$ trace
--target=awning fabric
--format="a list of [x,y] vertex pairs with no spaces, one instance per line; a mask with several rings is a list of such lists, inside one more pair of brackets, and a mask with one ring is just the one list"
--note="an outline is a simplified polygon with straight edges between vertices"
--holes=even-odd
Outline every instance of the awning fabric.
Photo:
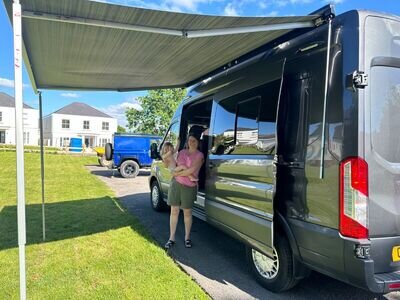
[[[245,54],[285,34],[292,29],[283,29],[257,32],[250,32],[254,26],[264,25],[308,23],[313,24],[321,15],[315,15],[288,17],[239,17],[213,16],[168,12],[109,4],[84,0],[21,0],[23,13],[22,26],[25,61],[34,88],[43,89],[108,90],[139,90],[156,88],[183,87],[199,78]],[[239,30],[241,27],[244,33],[228,34],[190,38],[190,34],[205,30]],[[4,0],[8,12],[11,17],[12,0]],[[90,23],[103,24],[113,24],[118,26],[89,26]],[[156,29],[162,33],[146,32],[146,28]],[[140,30],[135,30],[136,25]]]

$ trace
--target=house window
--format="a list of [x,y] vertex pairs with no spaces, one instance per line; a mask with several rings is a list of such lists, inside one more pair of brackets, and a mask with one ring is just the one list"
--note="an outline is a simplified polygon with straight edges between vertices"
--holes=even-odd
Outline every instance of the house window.
[[64,119],[62,121],[62,128],[65,129],[69,129],[70,127],[70,120]]
[[29,144],[29,132],[24,132],[23,135],[24,144]]
[[102,122],[102,130],[109,130],[109,122]]
[[2,116],[2,112],[0,110],[0,122],[2,122],[3,121]]
[[90,129],[90,125],[89,121],[83,121],[83,129]]
[[106,138],[101,138],[100,141],[100,146],[103,147],[105,146],[105,144],[110,142],[110,139]]
[[61,138],[60,139],[60,147],[68,147],[70,144],[70,138],[68,137],[63,137]]
[[6,132],[4,131],[0,131],[0,144],[4,144],[5,142],[5,138]]

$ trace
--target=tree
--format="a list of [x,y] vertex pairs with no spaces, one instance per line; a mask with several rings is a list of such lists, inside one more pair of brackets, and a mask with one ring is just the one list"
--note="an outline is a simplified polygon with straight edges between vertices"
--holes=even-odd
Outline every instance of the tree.
[[118,125],[117,130],[118,133],[126,133],[126,128],[122,126]]
[[138,110],[131,108],[127,109],[125,113],[127,118],[129,129],[135,132],[160,135],[164,133],[168,128],[171,119],[176,109],[186,93],[185,89],[165,89],[161,90],[150,90],[147,95],[136,98],[142,109]]

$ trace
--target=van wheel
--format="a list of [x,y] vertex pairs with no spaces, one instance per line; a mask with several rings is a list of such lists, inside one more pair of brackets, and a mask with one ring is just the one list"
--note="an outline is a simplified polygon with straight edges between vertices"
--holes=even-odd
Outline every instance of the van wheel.
[[137,176],[139,172],[139,167],[138,163],[132,160],[127,160],[123,162],[120,167],[120,174],[125,178],[133,178]]
[[151,205],[154,210],[159,212],[162,211],[166,210],[167,206],[163,199],[162,193],[157,182],[158,181],[153,181],[151,185],[151,189],[150,198]]
[[294,275],[292,251],[288,242],[285,238],[281,237],[282,238],[277,238],[273,254],[273,259],[248,246],[246,252],[248,260],[249,260],[250,268],[259,283],[272,292],[280,292],[288,290],[296,285],[297,281]]

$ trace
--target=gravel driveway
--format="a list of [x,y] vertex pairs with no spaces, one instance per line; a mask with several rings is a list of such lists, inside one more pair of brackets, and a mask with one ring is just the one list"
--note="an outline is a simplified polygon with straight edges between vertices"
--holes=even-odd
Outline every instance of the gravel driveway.
[[[183,217],[181,216],[178,227],[176,245],[169,251],[172,258],[214,299],[344,299],[400,299],[400,293],[396,292],[383,296],[379,296],[351,286],[314,272],[293,289],[281,294],[274,294],[261,287],[252,277],[245,264],[245,251],[243,245],[202,221],[194,218],[192,235],[193,249],[186,249],[183,244],[184,235],[183,224]],[[113,172],[104,168],[95,166],[88,166],[90,171],[109,186],[117,195],[129,212],[136,216],[162,248],[168,237],[169,213],[157,213],[150,207],[148,180],[149,171],[142,170],[137,178],[131,179],[123,179],[118,172]]]

